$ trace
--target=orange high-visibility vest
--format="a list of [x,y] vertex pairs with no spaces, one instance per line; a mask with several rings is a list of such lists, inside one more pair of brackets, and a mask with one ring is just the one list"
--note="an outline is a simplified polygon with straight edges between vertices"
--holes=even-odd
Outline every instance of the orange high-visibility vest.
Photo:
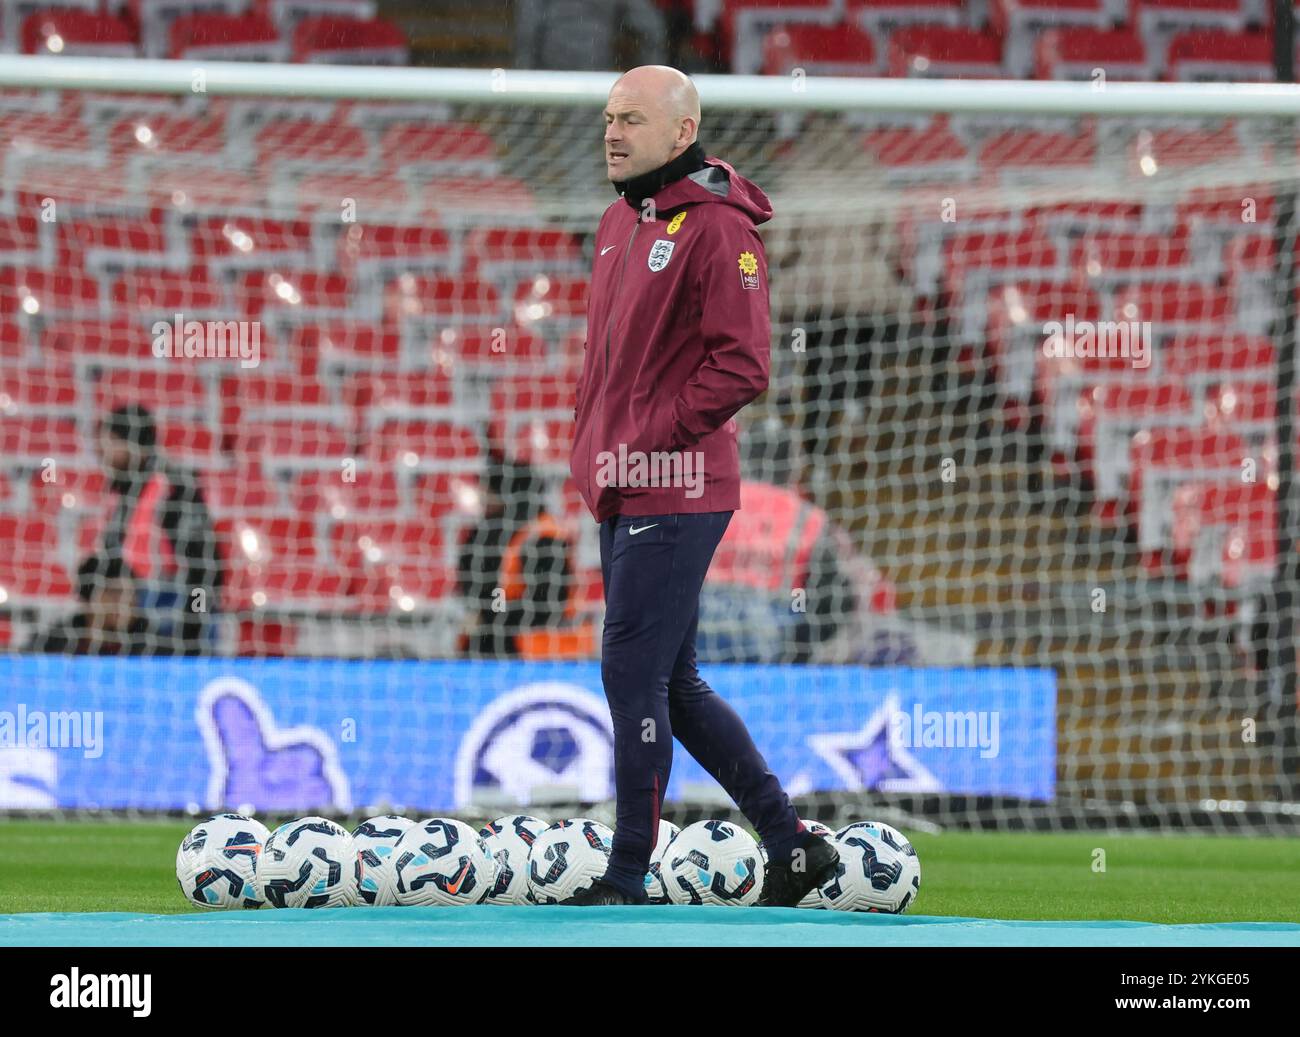
[[[594,624],[589,621],[575,622],[578,616],[576,594],[570,593],[564,606],[565,627],[520,631],[516,636],[516,647],[521,657],[529,659],[571,659],[590,658],[596,655],[597,643]],[[572,556],[574,540],[573,531],[546,513],[542,513],[519,529],[511,539],[503,554],[501,568],[501,584],[506,600],[520,601],[526,592],[526,581],[522,568],[523,547],[532,540],[547,538],[563,540]]]

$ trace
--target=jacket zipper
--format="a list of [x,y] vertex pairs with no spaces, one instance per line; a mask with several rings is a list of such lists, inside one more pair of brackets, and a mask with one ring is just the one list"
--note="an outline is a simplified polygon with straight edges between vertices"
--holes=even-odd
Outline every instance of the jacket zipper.
[[[607,381],[612,333],[613,316],[612,311],[607,323],[604,357],[605,362],[601,380],[598,418],[603,420],[603,408],[605,388]],[[620,294],[631,249],[641,222],[639,214],[626,245],[616,289],[611,302],[611,312]],[[594,459],[592,439],[589,435],[589,444],[587,472],[588,478],[588,495],[593,502],[597,499],[592,491],[591,478],[592,463]],[[601,427],[601,421],[597,420],[597,427]]]

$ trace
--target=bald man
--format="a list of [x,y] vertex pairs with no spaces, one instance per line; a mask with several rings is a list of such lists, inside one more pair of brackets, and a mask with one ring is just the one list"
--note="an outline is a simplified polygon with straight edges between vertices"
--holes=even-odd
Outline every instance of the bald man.
[[[834,872],[839,857],[830,843],[807,832],[739,717],[697,673],[695,651],[700,591],[716,547],[741,499],[735,414],[768,387],[770,327],[765,255],[756,227],[773,215],[766,194],[723,161],[706,157],[697,140],[700,100],[691,79],[673,68],[646,65],[624,74],[612,87],[605,110],[605,166],[620,199],[607,208],[596,232],[584,364],[577,391],[571,473],[599,527],[606,612],[602,643],[602,678],[614,727],[617,825],[607,873],[569,902],[589,906],[644,903],[646,878],[672,762],[674,737],[719,781],[759,832],[769,852],[761,902],[790,907]],[[740,899],[761,879],[755,859],[715,894]]]

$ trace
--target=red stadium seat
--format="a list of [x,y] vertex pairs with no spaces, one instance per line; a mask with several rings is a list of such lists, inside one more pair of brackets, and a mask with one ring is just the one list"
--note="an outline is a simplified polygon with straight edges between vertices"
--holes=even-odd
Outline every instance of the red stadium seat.
[[[61,158],[67,155],[86,155],[92,152],[92,143],[89,130],[79,115],[64,111],[48,114],[38,114],[22,111],[0,112],[0,139],[5,140],[14,153],[42,154],[52,153]],[[23,165],[24,180],[29,180],[28,167]]]
[[0,514],[0,542],[7,546],[0,556],[0,606],[35,604],[67,598],[73,591],[69,574],[59,560],[59,540],[57,524],[46,518]]
[[990,136],[981,147],[977,158],[980,169],[994,171],[1038,167],[1054,169],[1064,167],[1092,167],[1097,161],[1095,127],[1090,121],[1085,121],[1077,129],[1070,132],[1054,132],[1031,130],[1010,130]]
[[169,32],[169,55],[172,59],[199,60],[283,61],[289,58],[289,46],[269,19],[255,11],[240,14],[218,13],[197,13],[176,18],[171,22]]
[[547,228],[507,227],[474,227],[466,235],[463,248],[464,256],[463,272],[468,275],[490,278],[503,278],[546,271],[583,270],[585,264],[577,238],[571,232]]
[[942,250],[944,286],[949,293],[962,292],[968,273],[981,278],[1005,275],[1054,277],[1058,270],[1058,252],[1054,243],[1034,228],[1006,231],[977,231],[955,234],[945,242]]
[[164,418],[158,421],[157,438],[158,449],[165,457],[186,467],[217,467],[223,462],[220,453],[220,434],[216,428],[200,422]]
[[1002,40],[995,35],[972,29],[923,26],[913,26],[897,30],[890,37],[888,49],[888,70],[890,75],[899,77],[998,78],[1002,76]]
[[39,465],[32,473],[28,485],[31,511],[46,517],[52,517],[65,510],[96,513],[104,510],[108,503],[110,490],[107,478],[101,468],[78,468],[65,463],[57,463],[50,469]]
[[167,58],[171,25],[176,19],[202,12],[222,13],[245,5],[227,0],[127,0],[122,5],[124,18],[138,30],[144,55],[151,58]]
[[972,156],[965,142],[954,133],[947,116],[936,116],[923,127],[905,126],[884,128],[868,131],[862,138],[863,146],[872,159],[893,174],[900,174],[906,179],[966,177],[974,173],[975,167]]
[[292,314],[344,316],[352,310],[353,288],[352,280],[343,274],[285,268],[268,271],[247,272],[237,285],[236,292],[241,311],[253,320],[264,317],[267,310],[277,310]]
[[437,422],[392,420],[372,429],[368,437],[366,452],[370,459],[385,464],[398,463],[411,470],[468,470],[479,462],[480,452],[477,438],[472,429],[446,422]]
[[400,220],[412,217],[419,208],[417,199],[413,198],[410,184],[404,176],[395,173],[326,172],[306,175],[298,179],[293,190],[297,212],[304,216],[355,219],[357,213],[367,213],[370,220]]
[[865,28],[872,30],[908,25],[961,25],[967,23],[968,17],[963,0],[847,0],[845,17],[846,21],[854,21]]
[[316,531],[313,522],[297,518],[246,515],[238,518],[216,520],[217,537],[229,562],[229,580],[222,593],[227,606],[239,610],[307,607],[316,608],[336,603],[345,590],[342,579],[318,554]]
[[797,67],[807,74],[826,75],[867,76],[879,74],[883,62],[881,50],[868,32],[852,24],[831,25],[784,25],[770,30],[763,42],[763,73],[769,75],[788,75]]
[[1227,187],[1192,188],[1185,193],[1175,207],[1175,218],[1178,225],[1193,230],[1199,227],[1220,227],[1240,232],[1249,225],[1245,222],[1248,217],[1258,225],[1265,226],[1275,219],[1275,204],[1270,184],[1243,184]]
[[449,417],[455,402],[452,381],[440,372],[388,372],[383,374],[365,373],[350,375],[342,385],[341,398],[346,406],[356,411],[365,418],[356,424],[374,426],[392,419]]
[[138,53],[134,33],[126,23],[109,14],[76,10],[48,10],[34,13],[23,22],[21,33],[22,52],[26,54],[59,55],[85,57],[134,57]]
[[80,387],[73,370],[66,365],[45,364],[37,365],[0,367],[0,412],[7,420],[18,419],[34,414],[63,414],[73,418],[78,414],[80,399]]
[[46,458],[74,461],[85,456],[76,421],[70,418],[36,415],[20,421],[6,421],[0,425],[0,455],[8,462],[43,463]]
[[491,324],[500,320],[503,315],[502,303],[497,288],[492,284],[476,280],[447,277],[426,277],[407,274],[389,282],[384,291],[384,310],[387,317],[394,322],[411,317],[432,317],[442,322],[465,324]]
[[0,319],[0,359],[7,364],[20,364],[27,361],[32,351],[32,343],[28,335],[26,323],[17,319]]
[[464,517],[476,520],[482,515],[483,497],[478,474],[470,472],[429,472],[417,474],[413,480],[411,492],[416,511],[433,519],[454,513]]
[[233,449],[236,458],[243,464],[261,463],[262,467],[318,465],[326,461],[338,467],[342,460],[352,456],[349,439],[344,429],[338,425],[320,421],[286,421],[248,422],[235,429]]
[[45,319],[95,315],[101,310],[100,285],[94,278],[78,273],[16,267],[0,267],[0,316],[9,315],[40,316]]
[[137,266],[155,267],[166,264],[171,256],[162,212],[157,211],[127,217],[99,218],[77,217],[58,224],[57,247],[57,261],[61,268],[84,270],[93,274],[104,272],[106,268]]
[[128,403],[140,404],[157,413],[165,412],[202,414],[210,408],[214,398],[208,382],[198,375],[185,370],[128,370],[109,368],[100,372],[94,383],[96,410],[103,411]]
[[543,275],[519,283],[515,286],[513,315],[515,324],[523,329],[538,332],[548,329],[567,330],[577,323],[585,322],[589,287],[588,279],[584,276]]
[[1165,78],[1172,81],[1268,82],[1275,78],[1272,36],[1268,33],[1211,31],[1198,29],[1174,35],[1169,44]]
[[1276,427],[1276,409],[1274,387],[1271,381],[1234,381],[1220,383],[1212,387],[1206,398],[1206,411],[1208,420],[1218,427],[1228,428],[1242,435],[1252,432],[1267,434]]
[[361,163],[369,157],[368,137],[355,126],[341,121],[321,121],[305,118],[278,118],[269,121],[259,129],[253,140],[259,162],[265,167],[277,162],[291,161],[321,163],[321,156],[329,156],[328,165],[345,162]]
[[564,375],[545,375],[537,377],[514,377],[498,380],[492,391],[492,420],[489,427],[489,439],[495,448],[523,463],[559,464],[563,450],[571,443],[575,387],[572,379]]
[[252,210],[264,204],[271,185],[266,172],[262,168],[247,170],[224,168],[206,168],[189,163],[174,167],[162,165],[153,170],[143,189],[155,204],[169,205],[189,211],[204,213],[213,212],[223,213]]
[[210,267],[217,270],[257,267],[266,268],[269,260],[288,267],[305,265],[311,258],[311,222],[240,216],[217,216],[199,219],[191,235],[189,245],[190,256],[196,268]]
[[424,361],[449,377],[464,368],[496,373],[508,373],[518,369],[544,366],[548,358],[546,344],[540,337],[511,325],[501,327],[484,327],[462,326],[444,328],[434,332],[423,346],[417,346],[413,351],[413,357]]
[[272,374],[256,371],[253,377],[232,375],[224,379],[221,385],[221,421],[223,428],[233,431],[237,437],[241,428],[249,423],[305,422],[312,438],[319,436],[317,425],[322,424],[343,429],[346,425],[346,413],[318,379],[298,374]]
[[762,63],[762,42],[767,33],[777,25],[807,24],[834,25],[843,21],[843,5],[833,0],[722,0],[720,32],[725,50],[731,57],[731,72],[746,74],[759,73]]
[[1129,449],[1129,509],[1136,515],[1139,547],[1143,552],[1162,550],[1170,541],[1172,516],[1169,506],[1175,488],[1183,482],[1207,479],[1221,481],[1230,478],[1240,480],[1243,469],[1242,461],[1252,455],[1239,435],[1221,428],[1206,426],[1198,428],[1174,427],[1144,429],[1133,436]]
[[325,15],[305,18],[296,25],[293,34],[292,61],[308,63],[338,63],[352,65],[406,65],[409,59],[409,48],[405,35],[396,24],[382,19],[359,20]]
[[316,324],[306,324],[295,327],[290,344],[299,371],[305,374],[315,372],[319,366],[329,367],[342,366],[372,370],[398,366],[403,357],[402,338],[397,324],[380,325],[348,319],[340,319]]
[[177,273],[165,270],[140,270],[116,280],[112,287],[111,299],[118,308],[170,321],[177,312],[184,313],[187,319],[230,319],[231,309],[221,285],[196,277],[189,273]]
[[237,468],[212,470],[200,472],[200,486],[209,511],[217,519],[255,516],[273,517],[284,512],[284,500],[279,487],[268,479],[259,466],[251,465]]
[[424,223],[411,225],[355,223],[344,227],[338,238],[337,253],[340,270],[349,275],[358,268],[391,276],[398,272],[421,270],[450,271],[455,263],[451,240],[444,229]]
[[[1077,456],[1083,476],[1095,479],[1097,496],[1100,502],[1119,501],[1123,494],[1124,477],[1130,474],[1130,443],[1136,434],[1173,427],[1189,428],[1199,421],[1192,396],[1182,382],[1158,379],[1128,383],[1107,383],[1086,389],[1082,397]],[[1130,480],[1130,502],[1134,499],[1133,484]]]
[[992,0],[990,8],[990,26],[1005,39],[1004,57],[1007,70],[1014,75],[1027,77],[1033,72],[1035,35],[1043,30],[1052,30],[1062,26],[1084,27],[1099,30],[1109,29],[1117,20],[1111,0]]
[[424,183],[418,190],[417,202],[421,213],[441,219],[455,218],[499,221],[504,213],[515,214],[523,223],[535,219],[537,204],[532,188],[522,179],[499,176],[480,176],[476,177],[440,177]]
[[446,547],[441,529],[436,523],[422,521],[376,520],[340,523],[335,529],[331,541],[332,552],[338,569],[358,607],[365,611],[417,611],[454,591],[454,576],[446,556]]
[[1253,0],[1130,0],[1131,13],[1130,20],[1137,26],[1143,37],[1149,40],[1158,40],[1180,30],[1196,30],[1217,29],[1238,32],[1245,30],[1253,19],[1255,13]]
[[512,424],[512,428],[504,447],[505,454],[516,462],[536,467],[548,467],[559,470],[567,470],[573,445],[574,426],[571,414],[565,417],[548,419],[534,416],[525,416]]
[[461,123],[394,122],[387,125],[379,139],[379,151],[385,168],[391,170],[410,168],[435,170],[443,174],[482,172],[491,173],[496,171],[497,145],[492,136],[484,130],[471,124]]
[[43,330],[41,337],[42,350],[64,363],[87,359],[102,364],[120,363],[137,368],[155,368],[159,362],[152,349],[153,337],[147,324],[139,319],[116,318],[108,319],[54,321]]
[[1076,240],[1071,249],[1070,264],[1073,272],[1080,278],[1099,283],[1147,280],[1191,280],[1207,272],[1197,267],[1197,259],[1187,238],[1181,234],[1097,233]]
[[1162,369],[1169,374],[1190,379],[1204,376],[1213,377],[1253,373],[1261,378],[1265,377],[1274,365],[1275,355],[1272,342],[1269,338],[1240,335],[1219,336],[1198,334],[1174,335],[1165,341],[1161,354]]
[[[1225,123],[1219,129],[1206,131],[1185,128],[1179,129],[1141,130],[1135,135],[1131,151],[1135,174],[1152,175],[1163,169],[1178,168],[1231,161],[1245,162],[1245,154],[1234,123]],[[1238,198],[1238,217],[1240,221],[1241,202]]]
[[1230,325],[1235,317],[1235,302],[1230,293],[1216,286],[1181,283],[1167,284],[1137,284],[1116,294],[1114,309],[1115,319],[1131,321],[1151,321],[1164,333],[1185,330],[1189,331],[1204,330],[1206,325]]
[[1096,70],[1101,69],[1107,81],[1145,80],[1153,77],[1156,69],[1142,37],[1131,29],[1080,27],[1050,29],[1039,34],[1034,44],[1034,74],[1036,78],[1055,80],[1094,80]]
[[320,515],[338,521],[370,514],[395,515],[403,510],[404,502],[396,476],[392,470],[365,466],[358,466],[349,471],[331,469],[309,470],[298,473],[293,479],[289,492],[294,510],[301,515]]

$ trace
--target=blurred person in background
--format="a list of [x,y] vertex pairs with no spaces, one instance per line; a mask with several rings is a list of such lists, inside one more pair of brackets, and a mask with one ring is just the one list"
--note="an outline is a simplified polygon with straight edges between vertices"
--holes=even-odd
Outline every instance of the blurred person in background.
[[101,421],[98,433],[98,450],[116,502],[98,550],[108,559],[118,561],[134,582],[137,606],[151,616],[158,636],[171,639],[181,655],[207,654],[214,649],[219,592],[223,582],[223,569],[212,521],[201,492],[191,475],[167,463],[156,448],[156,427],[151,413],[141,405],[118,406]]
[[162,655],[171,653],[169,639],[158,637],[145,617],[135,607],[136,589],[120,558],[96,554],[88,557],[79,566],[77,576],[77,593],[82,606],[73,616],[36,633],[23,647],[24,652],[75,654],[106,656],[129,655]]
[[577,621],[574,585],[576,539],[563,523],[545,511],[543,480],[530,466],[509,461],[498,453],[490,453],[483,519],[470,530],[462,546],[458,567],[458,588],[468,610],[458,646],[462,653],[481,658],[588,658],[595,654],[595,633],[589,624]]

